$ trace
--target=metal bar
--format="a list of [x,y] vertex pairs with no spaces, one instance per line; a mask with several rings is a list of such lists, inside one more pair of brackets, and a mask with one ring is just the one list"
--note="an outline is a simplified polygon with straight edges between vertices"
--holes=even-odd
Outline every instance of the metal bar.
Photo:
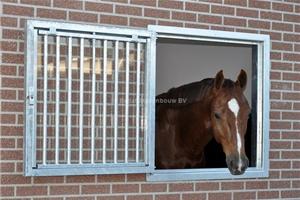
[[44,37],[44,76],[44,81],[43,106],[43,165],[46,165],[47,155],[47,101],[48,77],[48,41],[48,37],[46,34]]
[[129,42],[126,42],[126,73],[125,96],[125,163],[128,163],[128,125],[129,111],[128,113],[129,105]]
[[67,107],[68,111],[67,118],[67,163],[70,164],[71,164],[71,124],[72,126],[71,118],[72,100],[72,61],[72,37],[69,37],[68,40],[68,103]]
[[[146,39],[137,38],[125,37],[112,36],[102,35],[95,35],[79,33],[63,32],[56,32],[56,35],[60,36],[73,37],[81,38],[92,39],[110,40],[113,41],[135,42],[146,43]],[[39,34],[42,35],[49,35],[51,34],[50,31],[43,30],[39,30]]]
[[55,104],[56,102],[55,117],[55,164],[58,164],[59,162],[59,127],[60,115],[59,117],[60,112],[59,108],[60,100],[60,93],[59,95],[60,89],[60,36],[56,36],[56,97]]
[[95,139],[95,84],[96,80],[95,69],[95,39],[93,39],[92,42],[92,100],[91,115],[92,113],[91,120],[91,163],[94,164],[94,159]]
[[106,102],[107,82],[107,46],[107,40],[104,40],[103,47],[103,115],[102,113],[103,120],[102,131],[103,135],[102,142],[103,142],[102,153],[103,163],[106,163]]
[[116,41],[115,44],[115,65],[114,88],[114,163],[117,163],[117,146],[118,128],[118,74],[119,72],[118,68],[119,52],[118,46],[119,48],[119,41]]
[[221,39],[207,37],[193,36],[183,36],[175,35],[163,34],[159,34],[159,37],[162,38],[178,39],[187,40],[203,41],[214,42],[226,43],[243,44],[247,44],[254,45],[258,43],[255,41],[251,41],[235,40],[225,39],[221,38]]
[[137,61],[136,80],[137,78],[136,83],[136,162],[140,161],[139,160],[139,137],[140,121],[139,123],[140,116],[139,118],[140,112],[140,43],[137,43],[137,58],[136,63]]
[[82,164],[83,145],[83,93],[84,69],[84,38],[80,38],[80,95],[79,120],[79,164]]

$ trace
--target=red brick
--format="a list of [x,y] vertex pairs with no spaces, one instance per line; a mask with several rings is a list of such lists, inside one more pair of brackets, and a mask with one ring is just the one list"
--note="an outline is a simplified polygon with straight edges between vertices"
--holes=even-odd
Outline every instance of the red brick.
[[286,14],[284,14],[284,21],[292,22],[296,23],[300,23],[300,15]]
[[183,12],[179,12],[173,11],[172,14],[172,19],[180,20],[189,21],[196,21],[196,14],[192,13]]
[[249,7],[259,8],[266,9],[270,9],[271,5],[271,3],[267,1],[256,0],[253,0],[249,1]]
[[237,8],[236,11],[236,15],[239,16],[245,17],[258,18],[258,11],[256,10],[245,9],[241,8]]
[[282,154],[282,158],[285,159],[296,159],[300,157],[300,151],[283,151]]
[[43,18],[60,19],[66,19],[66,15],[67,17],[66,11],[50,9],[37,8],[37,16]]
[[285,41],[296,42],[300,42],[300,34],[293,34],[285,33],[283,37],[283,38]]
[[290,129],[291,127],[291,123],[289,122],[278,121],[274,121],[272,120],[270,124],[271,125],[271,129]]
[[258,195],[257,193],[259,199],[272,199],[279,198],[279,191],[258,191]]
[[142,184],[141,187],[141,191],[144,192],[148,193],[149,191],[149,193],[160,192],[166,192],[167,190],[167,184]]
[[283,188],[290,188],[291,183],[289,182],[291,181],[283,181],[278,180],[274,181],[270,181],[270,187],[271,189],[276,188],[280,189]]
[[17,18],[9,17],[4,17],[4,16],[0,18],[0,20],[1,26],[6,27],[17,27],[18,22]]
[[260,31],[261,34],[268,34],[269,35],[271,40],[282,40],[282,33],[267,31]]
[[[169,21],[159,20],[158,23],[158,25],[168,26],[172,26],[183,27],[183,23],[179,22]],[[185,23],[188,24],[190,23]]]
[[[291,110],[292,106],[293,105],[289,102],[285,102],[278,101],[274,102],[271,102],[271,107],[272,109],[287,110]],[[288,82],[287,84],[289,84]],[[278,89],[280,89],[279,87]]]
[[5,14],[10,15],[27,16],[33,16],[34,14],[34,9],[31,7],[17,6],[12,5],[8,5],[4,4],[2,10],[4,15]]
[[169,185],[169,190],[170,192],[185,191],[192,191],[193,189],[193,184],[191,183],[172,183],[170,184]]
[[299,179],[300,177],[300,172],[299,170],[297,171],[282,171],[281,174],[281,178],[286,179],[286,178],[293,179]]
[[1,180],[1,184],[5,185],[22,184],[30,184],[31,180],[31,178],[29,177],[25,177],[21,175],[1,175],[0,180]]
[[19,30],[3,29],[2,31],[2,35],[3,39],[12,39],[23,40],[24,38],[24,32]]
[[209,6],[208,4],[204,4],[197,2],[186,2],[185,7],[186,10],[201,12],[209,12]]
[[[9,172],[14,172],[15,170],[15,163],[10,162],[6,162],[4,163],[0,163],[0,170],[2,173]],[[2,182],[2,179],[1,180]]]
[[2,51],[17,51],[17,43],[12,41],[2,41],[1,43]]
[[247,1],[245,0],[224,0],[224,3],[227,4],[241,6],[246,6],[247,5]]
[[23,88],[24,86],[24,80],[23,82],[22,78],[12,78],[4,77],[6,78],[2,78],[2,87],[15,88]]
[[291,63],[279,62],[271,62],[271,68],[273,69],[284,70],[288,71],[292,71],[292,65]]
[[97,197],[97,200],[124,200],[125,198],[125,196],[121,196],[120,194],[120,196],[114,195],[112,196],[103,196]]
[[142,0],[130,0],[130,4],[135,4],[140,5],[151,6],[155,7],[156,5],[156,1]]
[[268,182],[266,181],[248,181],[250,182],[246,182],[246,189],[267,189],[268,187]]
[[229,193],[221,192],[219,193],[208,193],[208,200],[221,200],[219,199],[226,200],[231,200],[232,198],[232,194],[228,192]]
[[183,2],[179,1],[165,0],[163,1],[158,1],[158,7],[162,7],[174,9],[183,9]]
[[222,17],[218,16],[205,15],[199,14],[198,17],[198,21],[203,23],[216,24],[222,24]]
[[23,151],[19,150],[1,150],[0,152],[0,156],[1,160],[22,160],[23,158]]
[[281,21],[282,19],[282,13],[280,13],[269,11],[260,11],[260,18],[264,19],[275,20]]
[[85,9],[91,11],[103,12],[107,12],[112,13],[113,11],[113,6],[114,5],[110,4],[95,2],[85,2]]
[[170,17],[170,11],[164,10],[155,9],[149,8],[144,8],[144,16],[149,17],[160,18],[164,18],[169,19]]
[[36,196],[47,195],[47,186],[18,186],[16,190],[16,195],[19,196]]
[[82,185],[81,192],[83,194],[98,194],[109,193],[110,191],[110,186],[108,185]]
[[244,188],[244,183],[242,182],[222,182],[221,185],[221,189],[224,190],[240,190]]
[[155,20],[146,19],[134,18],[130,18],[130,26],[141,27],[146,27],[150,24],[155,24]]
[[53,0],[53,3],[54,7],[64,8],[77,9],[83,9],[83,2],[78,0],[74,1],[75,0]]
[[151,195],[129,195],[131,196],[127,196],[127,200],[152,200],[153,198],[153,196]]
[[228,17],[224,17],[224,23],[225,25],[238,26],[246,26],[246,19],[234,18]]
[[116,13],[130,15],[136,15],[141,16],[142,14],[142,8],[130,6],[126,6],[116,5]]
[[292,24],[282,23],[272,22],[272,30],[285,31],[291,31],[289,32],[293,31],[293,26]]
[[223,6],[211,5],[211,12],[213,13],[225,15],[234,15],[234,9],[233,7]]
[[213,182],[208,182],[204,183],[196,183],[196,187],[195,185],[196,191],[201,191],[214,190],[218,190],[219,188],[219,183]]
[[281,191],[281,197],[286,198],[300,198],[300,190],[288,190],[284,191]]
[[95,183],[95,176],[69,176],[67,177],[66,178],[66,182],[69,183],[82,183],[80,182],[89,183]]
[[21,3],[24,4],[35,5],[46,6],[50,6],[51,4],[51,0],[41,0],[43,1],[39,0],[21,0]]
[[[0,141],[0,146],[1,148],[5,148],[14,149],[15,147],[15,139],[9,138],[2,138]],[[12,125],[13,124],[15,123],[15,115],[6,114],[2,114],[1,119],[2,117],[1,122],[3,124],[9,124],[10,121]],[[12,116],[14,120],[14,121],[11,120]]]
[[127,174],[127,182],[141,182],[146,181],[146,175],[144,174]]
[[2,53],[2,62],[5,63],[23,64],[24,62],[24,55],[22,54],[16,54],[6,53]]
[[180,195],[178,194],[163,194],[159,195],[155,195],[155,200],[180,200]]
[[120,174],[116,175],[101,175],[97,176],[97,182],[102,182],[100,183],[107,182],[125,182],[125,175],[123,174]]
[[76,194],[79,194],[79,185],[70,186],[66,185],[56,185],[54,186],[50,186],[50,195],[61,195],[74,194],[72,195]]
[[266,21],[254,20],[248,20],[248,26],[253,28],[266,29],[270,29],[270,22]]
[[271,60],[281,60],[282,56],[282,53],[280,52],[271,52],[270,54]]
[[272,9],[275,10],[290,12],[294,11],[293,10],[293,5],[284,3],[276,2],[272,2]]
[[[284,60],[292,61],[296,62],[300,62],[300,52],[299,54],[293,53],[295,54],[291,53],[284,53],[283,56]],[[295,76],[298,77],[298,75]],[[296,80],[295,78],[294,80]]]
[[65,200],[83,200],[81,199],[88,200],[93,200],[96,198],[89,196],[80,195],[80,197],[76,196],[72,196],[74,197],[70,196],[65,198]]
[[112,193],[137,193],[139,190],[139,185],[137,184],[113,184],[112,187]]
[[3,136],[23,136],[23,126],[21,127],[13,126],[9,126],[1,125],[0,130],[1,128],[0,135]]
[[42,184],[57,183],[63,183],[64,181],[64,177],[60,176],[53,176],[49,177],[34,177],[33,182],[36,184]]
[[291,147],[291,142],[287,141],[271,141],[270,144],[271,149],[290,149]]
[[206,194],[200,193],[193,193],[191,194],[183,194],[182,196],[182,200],[206,200]]
[[78,21],[89,22],[96,22],[98,21],[98,17],[97,14],[86,13],[80,12],[70,12],[69,15],[70,20]]
[[0,188],[1,194],[2,197],[13,196],[14,196],[14,187],[5,187],[1,186]]
[[293,49],[293,45],[290,43],[276,42],[272,42],[272,49],[277,50],[288,51],[292,51]]
[[117,16],[109,15],[100,15],[100,23],[108,24],[123,25],[128,25],[128,18],[126,17]]
[[234,192],[233,194],[233,198],[234,200],[249,199],[255,199],[256,197],[255,191],[253,192]]
[[[292,83],[282,82],[276,82],[272,81],[271,84],[271,89],[278,90],[292,90]],[[276,107],[283,105],[284,105],[283,109],[288,109],[291,107],[286,108],[288,107],[284,107],[287,105],[290,106],[290,104],[286,102],[275,102],[274,105]]]
[[209,29],[209,26],[207,25],[205,25],[197,23],[185,23],[185,27],[192,28],[205,29]]

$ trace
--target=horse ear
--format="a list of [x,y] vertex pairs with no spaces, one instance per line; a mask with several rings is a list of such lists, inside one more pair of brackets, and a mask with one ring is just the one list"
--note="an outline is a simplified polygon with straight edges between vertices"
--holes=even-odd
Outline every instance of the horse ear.
[[217,90],[221,88],[223,84],[224,80],[223,70],[221,70],[216,74],[214,82],[214,86]]
[[242,91],[244,91],[246,87],[247,83],[247,76],[246,72],[242,69],[241,68],[240,74],[239,74],[237,79],[236,81],[236,85],[241,87]]

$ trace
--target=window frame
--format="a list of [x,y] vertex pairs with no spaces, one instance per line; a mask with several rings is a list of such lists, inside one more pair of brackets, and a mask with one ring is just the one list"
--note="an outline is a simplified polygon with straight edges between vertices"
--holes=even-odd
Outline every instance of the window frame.
[[[209,30],[190,28],[183,28],[154,25],[148,25],[148,30],[153,31],[157,34],[157,39],[164,38],[201,41],[237,44],[245,44],[256,45],[257,49],[257,64],[256,62],[257,70],[257,132],[256,167],[249,167],[243,175],[235,176],[231,174],[227,168],[188,169],[174,169],[158,170],[154,169],[153,173],[147,174],[147,181],[186,181],[212,179],[221,179],[250,178],[267,177],[269,174],[269,97],[270,78],[269,80],[270,66],[270,35],[246,33],[232,32]],[[155,57],[150,58],[155,60]]]
[[[26,37],[25,60],[25,93],[24,148],[24,176],[43,176],[76,175],[113,174],[136,173],[147,173],[147,181],[173,181],[215,179],[250,178],[267,177],[269,173],[269,95],[270,39],[268,35],[245,33],[232,32],[186,28],[172,27],[153,25],[149,25],[147,29],[135,29],[126,27],[122,27],[97,25],[89,25],[77,23],[61,22],[52,22],[41,20],[27,20],[25,28]],[[141,166],[123,165],[122,164],[101,166],[97,165],[74,165],[71,169],[70,166],[52,167],[41,167],[37,168],[35,159],[36,145],[35,140],[36,128],[35,126],[37,110],[35,101],[37,96],[35,88],[37,88],[36,82],[37,56],[37,37],[37,28],[41,29],[45,29],[55,34],[56,29],[62,29],[70,31],[77,31],[96,32],[118,36],[129,36],[134,39],[140,36],[147,38],[149,42],[146,48],[147,53],[145,62],[146,68],[145,85],[146,83],[145,109],[146,115],[145,129],[147,144],[145,148],[146,154],[145,165]],[[155,170],[155,94],[156,72],[156,38],[169,38],[187,40],[194,40],[238,44],[249,44],[257,46],[257,128],[258,132],[257,143],[257,166],[248,168],[245,174],[238,176],[232,176],[227,168],[191,169],[165,170]]]
[[[154,141],[152,138],[154,123],[153,124],[154,114],[150,109],[155,106],[153,102],[148,100],[155,98],[154,88],[155,72],[153,66],[154,66],[150,58],[155,46],[156,35],[149,31],[142,29],[127,28],[111,26],[82,25],[78,23],[52,22],[41,20],[27,20],[25,27],[26,40],[25,41],[25,89],[25,102],[24,137],[24,176],[48,176],[71,175],[115,174],[134,173],[149,173],[153,171],[154,167],[154,158],[147,156],[154,147]],[[146,39],[145,86],[145,140],[147,140],[145,148],[145,160],[142,164],[138,163],[94,164],[63,164],[55,165],[37,166],[36,161],[36,141],[37,95],[37,57],[38,31],[44,32],[48,31],[50,35],[56,35],[58,30],[60,30],[78,33],[86,32],[87,34],[95,33],[99,33],[104,35],[108,34],[114,37],[126,37],[130,38],[130,41],[136,41],[140,38]]]

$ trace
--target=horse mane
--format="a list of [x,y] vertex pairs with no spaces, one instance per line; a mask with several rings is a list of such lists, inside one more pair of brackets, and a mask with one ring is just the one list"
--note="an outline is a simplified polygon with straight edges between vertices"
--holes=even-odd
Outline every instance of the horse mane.
[[[160,94],[156,96],[156,104],[163,104],[172,107],[179,107],[194,103],[200,101],[208,96],[214,83],[214,78],[207,78],[200,81],[194,82],[187,84],[174,88],[169,89],[167,92]],[[234,87],[234,83],[232,80],[228,79],[224,79],[223,83],[222,88],[232,88]],[[179,103],[178,102],[179,97],[180,98],[186,100],[186,101]],[[168,103],[172,100],[176,101],[176,103]]]

